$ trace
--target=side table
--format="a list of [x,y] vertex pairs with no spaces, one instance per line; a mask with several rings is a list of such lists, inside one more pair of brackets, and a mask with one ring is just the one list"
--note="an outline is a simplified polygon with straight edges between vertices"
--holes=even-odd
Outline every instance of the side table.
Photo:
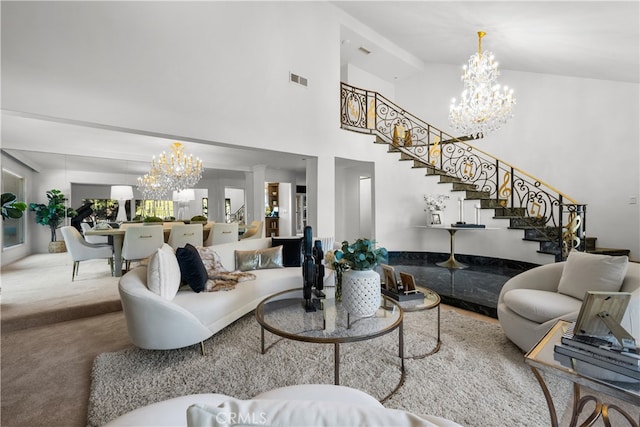
[[[609,413],[612,409],[620,414],[634,427],[639,427],[640,419],[637,421],[620,407],[604,403],[597,397],[586,393],[581,398],[581,385],[599,393],[603,393],[618,399],[626,401],[640,407],[640,382],[629,379],[631,381],[607,381],[604,376],[597,378],[593,376],[594,369],[583,371],[574,359],[569,358],[570,362],[566,365],[554,357],[554,346],[561,341],[562,335],[571,323],[562,320],[557,322],[532,350],[525,355],[525,361],[530,367],[542,389],[549,409],[552,427],[558,427],[558,420],[556,410],[549,391],[539,371],[543,371],[573,382],[573,406],[571,426],[575,426],[580,413],[587,402],[594,401],[596,405],[593,411],[583,425],[592,425],[601,415],[606,426],[610,426]],[[602,369],[603,373],[611,374],[609,370]]]
[[[441,314],[440,309],[441,299],[439,295],[434,291],[425,287],[417,285],[416,289],[424,294],[424,298],[404,301],[394,301],[402,308],[405,313],[427,310],[437,308],[437,341],[435,347],[427,353],[421,355],[404,357],[407,359],[422,359],[438,352],[441,346]],[[383,308],[388,309],[387,304],[387,299],[384,299]]]

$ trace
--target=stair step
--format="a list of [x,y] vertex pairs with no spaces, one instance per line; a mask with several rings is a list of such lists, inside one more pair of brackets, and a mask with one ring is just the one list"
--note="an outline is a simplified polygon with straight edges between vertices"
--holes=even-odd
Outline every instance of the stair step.
[[592,250],[587,250],[587,252],[595,254],[601,254],[615,256],[620,256],[624,255],[629,256],[630,250],[628,249],[606,248],[596,248]]
[[440,182],[443,183],[462,183],[462,179],[460,179],[460,178],[447,175],[441,175],[440,178]]
[[532,226],[528,227],[509,227],[509,229],[520,229],[524,231],[524,238],[528,240],[541,241],[557,240],[557,237],[559,233],[559,229],[551,227],[545,228]]
[[533,227],[544,227],[544,229],[549,229],[545,225],[545,218],[520,217],[512,217],[508,220],[510,220],[510,228],[525,228],[527,229]]
[[501,208],[503,207],[502,203],[507,204],[507,200],[503,199],[497,200],[492,198],[490,199],[482,199],[480,200],[480,204],[482,209],[496,209]]
[[502,207],[498,208],[495,208],[495,215],[494,217],[498,218],[507,219],[511,217],[522,217],[526,215],[526,208],[522,207],[515,208],[507,207],[503,208]]
[[[452,191],[459,191],[476,192],[477,188],[478,187],[474,184],[467,183],[461,182],[453,182]],[[440,182],[442,183],[442,176]]]
[[470,200],[487,200],[491,196],[488,192],[476,190],[466,190],[465,199]]

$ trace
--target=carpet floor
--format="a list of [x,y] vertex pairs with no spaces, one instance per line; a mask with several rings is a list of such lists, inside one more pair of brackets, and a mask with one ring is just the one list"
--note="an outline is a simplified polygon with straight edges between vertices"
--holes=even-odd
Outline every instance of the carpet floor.
[[112,277],[106,260],[88,260],[80,263],[78,276],[72,282],[71,277],[73,261],[68,253],[32,255],[2,268],[2,292],[1,299],[2,331],[6,332],[119,311],[122,309],[117,287],[119,277]]
[[[132,349],[102,354],[96,358],[93,368],[88,414],[88,426],[98,426],[130,410],[150,403],[185,394],[215,392],[245,399],[272,388],[301,383],[333,383],[333,346],[288,341],[266,333],[267,343],[273,344],[264,355],[260,354],[260,328],[251,313],[205,342],[207,356],[201,356],[198,346],[169,351],[150,351]],[[548,410],[538,383],[523,361],[523,355],[504,335],[499,325],[481,321],[447,310],[442,311],[442,347],[438,353],[422,359],[409,358],[429,352],[435,343],[435,312],[408,313],[405,317],[406,380],[400,390],[385,403],[385,407],[406,409],[414,413],[438,415],[466,426],[544,426],[549,424]],[[401,379],[397,331],[376,339],[341,345],[341,384],[363,390],[379,399],[390,393]],[[558,406],[564,408],[570,393],[570,385],[551,376],[547,381]]]

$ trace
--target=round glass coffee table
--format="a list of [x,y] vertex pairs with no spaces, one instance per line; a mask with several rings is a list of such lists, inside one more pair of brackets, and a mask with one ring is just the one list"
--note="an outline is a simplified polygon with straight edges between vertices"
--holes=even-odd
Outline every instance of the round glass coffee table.
[[433,309],[437,307],[437,339],[435,347],[427,353],[415,356],[406,357],[412,359],[421,359],[434,354],[438,352],[441,346],[441,318],[440,307],[441,299],[439,295],[434,291],[425,287],[417,285],[416,290],[422,293],[424,296],[418,299],[414,299],[403,301],[396,301],[391,298],[387,298],[384,303],[383,307],[387,308],[386,301],[392,301],[401,306],[404,312],[413,312]]
[[328,287],[323,290],[327,297],[320,300],[316,312],[306,312],[303,303],[303,289],[294,289],[280,292],[268,297],[258,305],[255,312],[256,318],[261,327],[261,352],[265,354],[265,329],[274,334],[289,339],[312,343],[328,343],[334,345],[334,384],[339,385],[340,343],[353,342],[368,340],[384,335],[398,328],[399,332],[398,346],[402,372],[400,382],[394,391],[388,396],[384,400],[393,395],[404,381],[405,370],[404,363],[403,318],[403,310],[398,303],[381,295],[386,309],[382,307],[371,317],[356,318],[348,314],[342,303],[334,299],[334,288]]

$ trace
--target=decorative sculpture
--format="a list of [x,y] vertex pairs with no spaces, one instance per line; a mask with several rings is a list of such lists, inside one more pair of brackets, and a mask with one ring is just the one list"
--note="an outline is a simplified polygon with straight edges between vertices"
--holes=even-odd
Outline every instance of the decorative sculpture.
[[324,255],[322,247],[322,243],[320,240],[316,240],[313,247],[312,254],[314,259],[313,272],[313,284],[315,288],[315,295],[319,298],[325,298],[326,296],[322,291],[325,272],[325,268],[322,262],[324,258]]
[[310,312],[316,311],[315,307],[312,301],[312,290],[314,283],[314,262],[312,254],[313,249],[312,246],[312,227],[307,226],[304,228],[303,241],[303,254],[304,256],[302,268],[303,280],[303,294],[304,300],[303,304],[305,311]]

